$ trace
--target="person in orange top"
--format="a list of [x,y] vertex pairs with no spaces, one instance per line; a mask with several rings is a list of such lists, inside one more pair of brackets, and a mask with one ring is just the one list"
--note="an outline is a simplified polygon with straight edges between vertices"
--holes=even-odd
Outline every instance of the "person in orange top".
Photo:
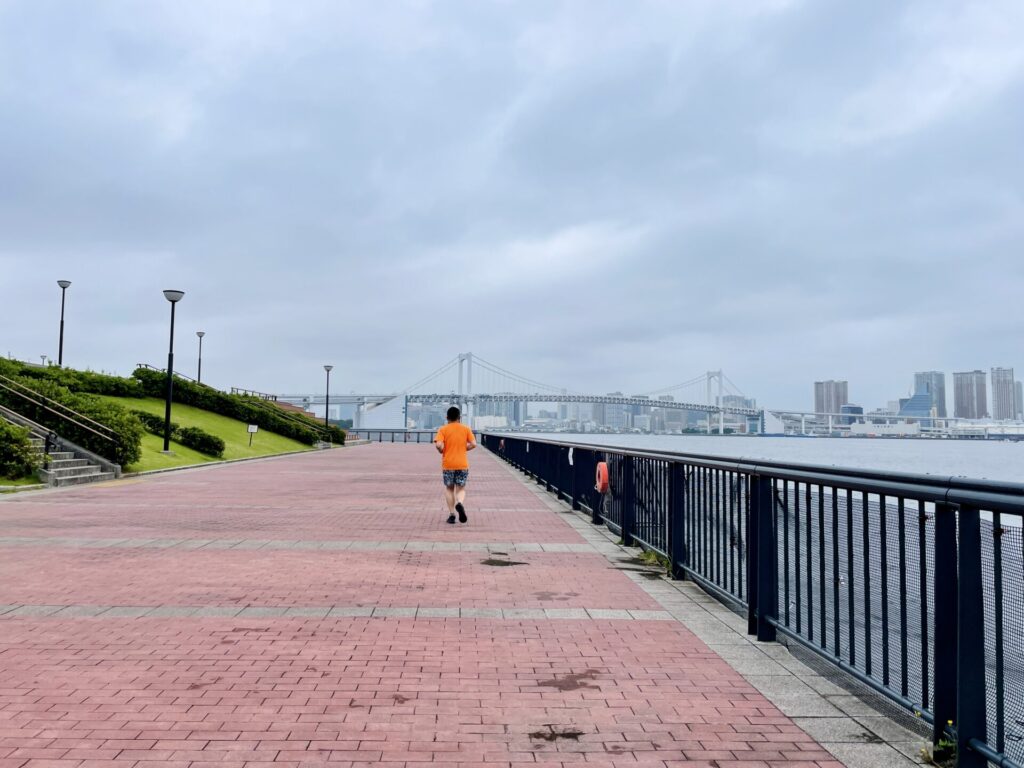
[[469,466],[467,453],[478,445],[470,428],[460,423],[461,413],[459,407],[451,406],[447,412],[448,423],[437,431],[435,438],[435,447],[442,456],[442,472],[445,489],[445,499],[449,512],[448,523],[454,525],[457,511],[459,521],[464,524],[468,520],[464,505]]

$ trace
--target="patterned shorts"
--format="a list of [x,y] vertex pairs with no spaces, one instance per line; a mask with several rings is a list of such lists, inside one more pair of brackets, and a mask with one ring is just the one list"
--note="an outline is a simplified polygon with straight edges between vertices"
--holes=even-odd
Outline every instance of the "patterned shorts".
[[443,482],[446,487],[456,486],[464,487],[467,483],[469,472],[463,469],[464,470],[443,470]]

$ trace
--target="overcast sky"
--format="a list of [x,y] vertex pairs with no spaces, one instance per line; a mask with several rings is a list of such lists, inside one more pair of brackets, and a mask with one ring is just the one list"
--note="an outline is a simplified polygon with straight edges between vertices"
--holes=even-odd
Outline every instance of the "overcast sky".
[[278,393],[322,390],[322,363],[334,363],[332,390],[398,390],[464,350],[535,379],[582,391],[649,391],[718,367],[765,406],[809,408],[815,378],[848,378],[852,401],[875,407],[908,392],[914,371],[1024,366],[1024,3],[866,0],[672,0],[664,2],[181,2],[0,2],[0,353],[28,359],[57,355],[60,278],[69,279],[65,363],[128,374],[137,361],[165,365],[169,309],[160,290],[179,287],[177,368],[194,371],[197,329],[204,329],[204,380]]

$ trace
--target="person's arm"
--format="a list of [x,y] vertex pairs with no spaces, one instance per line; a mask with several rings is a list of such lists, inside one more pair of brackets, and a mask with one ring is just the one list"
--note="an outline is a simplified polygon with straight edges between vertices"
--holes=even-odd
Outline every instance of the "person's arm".
[[435,436],[435,442],[434,440],[435,447],[439,454],[443,454],[444,448],[444,442],[441,430],[438,430]]
[[468,435],[467,442],[467,451],[470,451],[476,448],[477,444],[475,440],[475,436],[473,434],[471,430]]

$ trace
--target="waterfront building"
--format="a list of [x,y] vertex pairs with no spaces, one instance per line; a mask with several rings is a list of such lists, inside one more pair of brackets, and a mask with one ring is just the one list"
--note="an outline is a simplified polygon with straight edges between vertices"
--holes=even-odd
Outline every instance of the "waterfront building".
[[839,420],[841,424],[849,425],[864,420],[861,418],[857,418],[863,416],[865,409],[861,406],[853,404],[844,404],[840,406],[840,412],[844,416]]
[[991,368],[992,406],[992,415],[995,420],[1012,420],[1017,417],[1016,396],[1016,390],[1013,368]]
[[841,406],[848,403],[848,382],[844,380],[828,380],[814,382],[815,404],[814,409],[816,413],[827,413],[836,414],[840,412]]
[[915,372],[914,379],[914,392],[918,393],[926,389],[931,395],[932,406],[934,407],[934,415],[940,418],[947,418],[945,379],[945,373],[937,371]]
[[1015,384],[1016,399],[1015,397],[1016,407],[1016,420],[1024,420],[1024,382],[1016,381]]
[[[911,397],[901,401],[901,406],[897,416],[906,416],[922,418],[926,418],[935,415],[936,408],[933,404],[933,398],[928,388],[928,384],[923,384],[924,388],[919,390]],[[932,426],[931,421],[920,421],[921,426],[926,428]]]
[[954,372],[954,416],[958,418],[975,419],[988,418],[986,384],[986,374],[980,370],[964,372]]
[[[605,425],[611,429],[616,430],[620,430],[628,427],[629,425],[627,418],[626,406],[622,404],[607,404],[604,406],[605,418]],[[624,397],[622,392],[607,393],[609,397]]]

